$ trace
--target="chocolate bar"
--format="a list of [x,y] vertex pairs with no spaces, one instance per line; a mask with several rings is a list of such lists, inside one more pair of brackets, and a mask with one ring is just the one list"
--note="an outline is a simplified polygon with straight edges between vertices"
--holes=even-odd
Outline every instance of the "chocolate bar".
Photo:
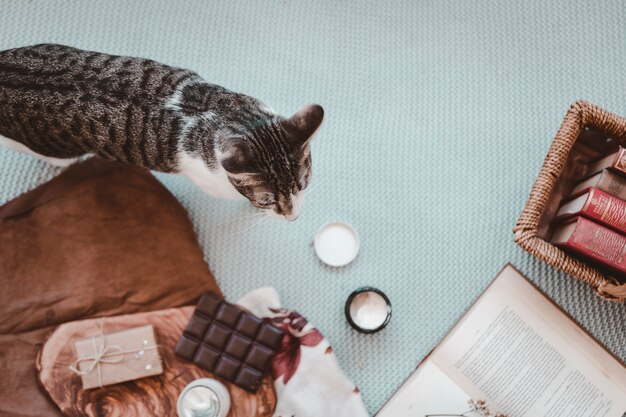
[[225,301],[213,293],[205,293],[200,299],[175,349],[177,355],[226,380],[250,392],[256,392],[263,376],[268,371],[272,360],[283,339],[283,331],[234,305]]

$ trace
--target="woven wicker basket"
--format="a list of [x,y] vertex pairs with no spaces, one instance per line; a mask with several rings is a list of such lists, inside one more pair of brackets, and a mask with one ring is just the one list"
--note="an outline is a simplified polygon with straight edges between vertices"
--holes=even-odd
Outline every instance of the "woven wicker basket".
[[562,196],[569,194],[574,184],[576,169],[596,156],[589,153],[589,149],[607,153],[626,143],[626,118],[620,117],[584,101],[577,101],[569,109],[555,137],[532,189],[528,200],[520,216],[514,229],[516,243],[529,253],[550,265],[592,286],[600,296],[608,300],[622,302],[626,300],[626,284],[621,284],[615,279],[603,273],[585,262],[571,256],[550,243],[549,238],[552,232],[550,223],[555,213]]

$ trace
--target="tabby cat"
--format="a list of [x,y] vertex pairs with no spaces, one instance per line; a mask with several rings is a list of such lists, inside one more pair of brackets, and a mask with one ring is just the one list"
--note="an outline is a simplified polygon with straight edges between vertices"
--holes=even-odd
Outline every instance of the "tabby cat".
[[309,183],[311,174],[310,139],[320,126],[324,113],[320,105],[310,105],[289,118],[280,117],[258,100],[208,83],[192,71],[171,67],[151,60],[85,51],[62,45],[44,44],[0,51],[0,142],[14,149],[32,154],[57,165],[68,165],[84,154],[93,154],[103,158],[136,164],[157,171],[186,175],[204,191],[217,197],[230,198],[245,196],[255,206],[264,210],[269,214],[293,220],[298,216],[302,193]]

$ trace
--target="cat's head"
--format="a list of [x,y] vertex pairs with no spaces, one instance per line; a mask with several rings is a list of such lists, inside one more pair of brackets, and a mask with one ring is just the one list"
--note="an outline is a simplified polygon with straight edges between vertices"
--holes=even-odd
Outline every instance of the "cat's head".
[[320,126],[324,116],[323,108],[318,105],[310,105],[289,118],[273,117],[248,129],[239,136],[224,142],[218,160],[226,171],[231,184],[256,207],[266,211],[268,215],[293,221],[298,217],[305,190],[310,183],[311,175],[311,165],[310,142],[313,136]]

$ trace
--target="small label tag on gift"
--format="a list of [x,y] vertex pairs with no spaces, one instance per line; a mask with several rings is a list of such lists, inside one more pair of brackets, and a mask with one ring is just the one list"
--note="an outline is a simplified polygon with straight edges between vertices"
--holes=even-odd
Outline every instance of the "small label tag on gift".
[[89,338],[80,340],[75,343],[75,348],[77,355],[77,361],[70,369],[81,376],[84,390],[99,387],[161,374],[163,372],[161,359],[155,339],[153,325],[147,325],[109,334],[104,331]]

